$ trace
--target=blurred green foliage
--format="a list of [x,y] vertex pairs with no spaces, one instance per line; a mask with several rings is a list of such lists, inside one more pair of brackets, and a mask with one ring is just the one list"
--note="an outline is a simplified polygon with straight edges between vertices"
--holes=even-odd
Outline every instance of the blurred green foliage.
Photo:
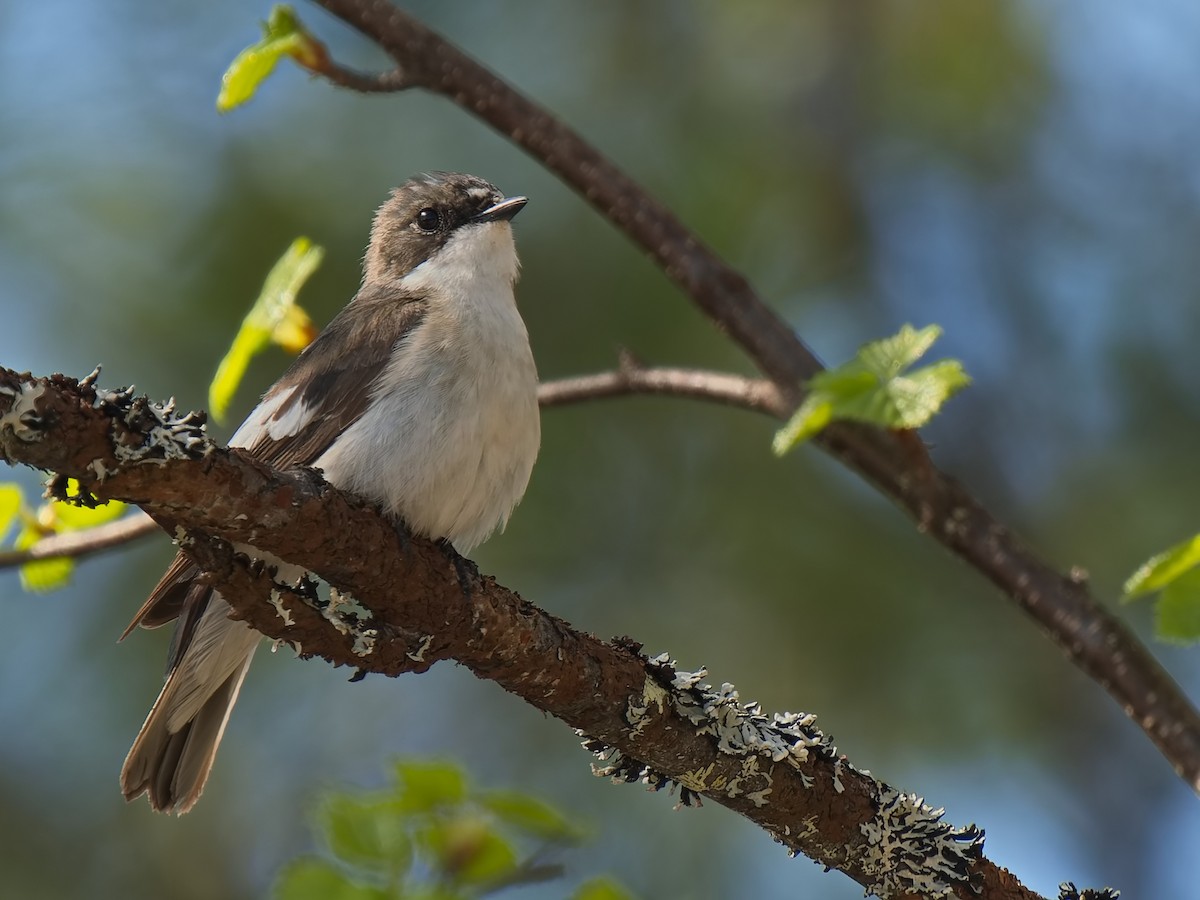
[[[58,534],[85,530],[113,521],[124,514],[127,505],[119,501],[111,501],[98,506],[79,505],[59,500],[52,500],[33,509],[26,505],[20,484],[0,483],[0,546],[4,543],[14,524],[21,524],[14,537],[13,549],[19,551],[28,550],[45,538]],[[75,560],[64,557],[50,557],[23,563],[18,569],[23,590],[38,592],[57,590],[68,584],[75,569]],[[71,478],[67,486],[68,496],[78,496],[79,484]]]
[[[483,791],[471,788],[462,767],[443,761],[400,760],[394,763],[389,787],[371,792],[345,791],[327,793],[321,802],[315,820],[331,858],[307,856],[290,864],[277,879],[272,894],[278,900],[473,900],[519,887],[563,878],[563,866],[543,861],[564,848],[576,846],[584,837],[583,830],[541,800],[519,791]],[[571,896],[577,900],[623,900],[630,896],[609,879],[586,882]]]
[[[942,324],[941,352],[964,361],[974,384],[925,430],[939,462],[1059,567],[1085,566],[1097,597],[1115,599],[1137,561],[1197,528],[1187,490],[1200,437],[1197,266],[1200,21],[1185,2],[1016,4],[1005,0],[798,0],[575,3],[411,1],[405,6],[595,142],[735,265],[822,357],[836,360],[907,321]],[[480,568],[583,629],[632,637],[731,682],[770,709],[813,710],[853,761],[988,830],[990,853],[1049,893],[1062,878],[1119,885],[1131,896],[1177,896],[1193,886],[1170,878],[1162,857],[1200,834],[1196,803],[1134,726],[1013,609],[861,483],[810,449],[771,459],[771,421],[714,406],[640,398],[548,411],[531,488],[505,533],[478,550]],[[269,263],[299,233],[327,247],[326,261],[305,288],[305,305],[322,324],[355,292],[372,211],[404,177],[429,169],[472,171],[532,201],[516,227],[523,268],[518,296],[543,378],[611,368],[622,345],[648,361],[749,372],[745,359],[618,233],[533,161],[453,105],[416,92],[359,97],[282,65],[237,115],[214,115],[213,89],[269,4],[0,3],[0,121],[11,140],[0,142],[0,361],[20,369],[82,373],[103,361],[106,379],[196,408]],[[174,552],[165,541],[83,563],[71,586],[44,603],[21,594],[15,573],[2,576],[9,627],[0,631],[0,858],[6,894],[43,898],[261,898],[281,864],[311,844],[303,814],[319,784],[369,779],[389,752],[450,755],[483,779],[534,791],[598,825],[587,856],[647,897],[858,897],[856,885],[786,857],[756,829],[717,808],[674,814],[662,798],[592,780],[567,730],[452,666],[415,678],[348,683],[325,667],[261,652],[231,721],[206,798],[188,817],[170,822],[119,799],[115,774],[162,675],[165,633],[115,640]],[[323,12],[306,4],[297,10],[338,62],[369,72],[390,62]],[[233,423],[289,361],[272,347],[253,360],[229,412]],[[1195,652],[1166,647],[1163,662],[1193,694],[1200,692]],[[1151,607],[1134,605],[1125,614],[1149,636]],[[564,893],[553,883],[525,890],[547,900]]]

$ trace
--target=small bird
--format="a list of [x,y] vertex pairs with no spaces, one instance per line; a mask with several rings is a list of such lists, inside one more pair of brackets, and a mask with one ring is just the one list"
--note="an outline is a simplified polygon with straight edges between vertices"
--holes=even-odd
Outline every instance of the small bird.
[[[505,197],[487,181],[465,174],[435,173],[414,178],[395,190],[375,215],[360,290],[264,396],[230,442],[276,467],[314,466],[331,484],[372,501],[419,535],[447,540],[464,554],[504,525],[526,489],[541,440],[536,371],[526,329],[512,293],[519,266],[510,221],[526,204],[526,197]],[[199,569],[180,553],[126,630],[154,628],[178,618],[164,685],[124,763],[120,783],[127,801],[146,793],[154,810],[181,814],[193,807],[203,790],[234,703],[261,636],[244,623],[228,618],[229,608],[218,592],[197,580]]]

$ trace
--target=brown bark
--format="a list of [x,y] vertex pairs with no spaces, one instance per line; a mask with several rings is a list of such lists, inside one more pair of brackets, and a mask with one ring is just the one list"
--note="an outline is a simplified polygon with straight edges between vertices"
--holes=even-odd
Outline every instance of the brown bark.
[[[684,804],[702,796],[744,815],[792,850],[845,873],[880,896],[1035,898],[1013,876],[982,857],[982,833],[943,824],[937,811],[862,772],[834,750],[811,716],[766,717],[725,690],[714,690],[664,659],[648,660],[629,638],[605,642],[570,627],[495,582],[441,544],[409,536],[362,502],[330,487],[312,470],[274,471],[237,451],[218,448],[205,440],[201,416],[176,414],[124,392],[106,392],[62,376],[35,378],[0,368],[0,456],[10,463],[23,463],[79,480],[87,500],[120,499],[140,505],[202,565],[238,614],[266,635],[296,646],[300,654],[387,675],[424,670],[441,659],[453,659],[576,729],[605,763],[604,775],[677,788]],[[276,584],[261,564],[234,553],[230,542],[244,543],[308,568],[358,603],[360,615],[322,607],[310,591]]]

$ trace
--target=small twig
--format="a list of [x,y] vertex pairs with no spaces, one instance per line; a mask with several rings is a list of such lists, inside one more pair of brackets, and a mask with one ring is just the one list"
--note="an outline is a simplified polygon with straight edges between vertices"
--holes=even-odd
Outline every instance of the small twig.
[[676,368],[648,368],[635,363],[625,363],[618,370],[562,379],[542,384],[539,389],[539,402],[544,408],[597,399],[639,394],[655,394],[707,400],[781,417],[786,413],[786,402],[775,385],[767,379],[753,379],[726,373]]
[[15,567],[30,562],[51,558],[78,558],[119,546],[160,530],[151,518],[139,510],[120,519],[82,531],[70,532],[47,537],[26,549],[0,552],[0,569]]
[[313,74],[322,76],[338,86],[364,93],[383,93],[401,91],[413,86],[402,68],[398,67],[381,73],[365,72],[340,65],[325,54],[308,65],[301,64]]

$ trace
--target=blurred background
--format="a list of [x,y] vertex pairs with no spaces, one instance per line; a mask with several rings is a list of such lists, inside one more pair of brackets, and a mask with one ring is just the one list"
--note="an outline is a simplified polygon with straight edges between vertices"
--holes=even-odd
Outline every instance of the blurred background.
[[[1194,466],[1200,425],[1200,5],[1184,0],[786,2],[422,3],[407,7],[582,131],[732,261],[823,357],[834,362],[905,322],[945,326],[940,352],[961,358],[976,380],[927,431],[938,460],[1059,566],[1084,566],[1106,603],[1141,560],[1198,529]],[[768,419],[714,406],[644,397],[548,411],[534,482],[507,531],[477,552],[480,567],[550,611],[600,635],[629,634],[775,710],[811,710],[855,763],[988,831],[987,854],[1045,895],[1061,881],[1121,887],[1126,897],[1180,896],[1196,882],[1182,861],[1200,839],[1200,804],[1133,724],[1011,606],[864,485],[810,448],[775,461]],[[534,163],[451,104],[421,94],[357,97],[283,66],[249,105],[221,118],[213,107],[223,67],[256,36],[269,3],[0,2],[0,364],[80,376],[103,362],[102,380],[203,407],[210,377],[274,259],[301,233],[327,247],[326,263],[300,299],[321,324],[355,291],[371,214],[392,186],[422,169],[469,170],[532,199],[516,226],[525,271],[518,292],[544,379],[608,368],[624,346],[652,362],[750,371],[747,363],[632,246]],[[611,871],[642,897],[861,897],[856,884],[785,854],[762,833],[718,806],[672,812],[672,799],[593,779],[573,733],[462,669],[443,664],[425,676],[347,684],[345,673],[279,653],[258,655],[203,801],[180,821],[122,802],[116,774],[159,684],[168,635],[145,632],[114,642],[173,552],[160,538],[81,564],[70,589],[44,596],[22,594],[15,572],[0,574],[0,867],[6,896],[260,898],[281,864],[314,844],[305,813],[327,786],[379,784],[391,755],[444,756],[464,763],[481,784],[528,789],[593,825],[595,842],[564,857],[569,877],[524,896],[562,897],[582,875]],[[383,58],[323,11],[301,3],[297,12],[342,62],[376,68]],[[235,412],[240,417],[288,362],[274,350],[254,365]],[[1200,698],[1198,652],[1156,645],[1156,652],[1194,697]],[[1120,610],[1150,640],[1151,609]]]

